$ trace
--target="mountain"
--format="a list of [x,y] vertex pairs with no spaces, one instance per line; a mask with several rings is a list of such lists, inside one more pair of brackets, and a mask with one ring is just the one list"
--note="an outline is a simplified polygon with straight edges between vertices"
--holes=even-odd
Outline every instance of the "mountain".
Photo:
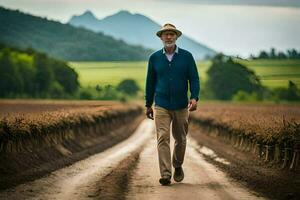
[[[12,10],[0,7],[0,42],[21,48],[27,48],[29,47],[48,54],[54,57],[66,60],[88,61],[87,60],[96,61],[137,60],[147,60],[153,50],[143,48],[143,47],[135,45],[130,45],[122,41],[109,36],[82,28],[77,28],[68,24],[62,24],[62,23],[23,13],[17,10]],[[81,19],[87,19],[90,23],[93,17],[92,13],[86,13]]]
[[[147,48],[156,49],[162,48],[161,40],[154,34],[162,27],[160,25],[149,18],[143,15],[139,14],[133,14],[124,10],[122,10],[117,13],[113,15],[104,18],[100,20],[95,17],[91,11],[87,11],[81,15],[77,16],[72,16],[68,23],[76,27],[83,27],[91,30],[97,32],[102,32],[105,34],[110,35],[117,39],[121,39],[130,44],[137,45],[141,45]],[[188,50],[193,53],[193,54],[196,59],[203,59],[206,55],[211,56],[216,54],[215,51],[203,45],[188,37],[183,34],[177,41],[178,46]]]

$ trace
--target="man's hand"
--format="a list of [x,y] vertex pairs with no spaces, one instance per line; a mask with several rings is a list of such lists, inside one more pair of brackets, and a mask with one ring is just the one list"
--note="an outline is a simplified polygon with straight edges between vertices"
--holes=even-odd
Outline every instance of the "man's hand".
[[152,107],[147,107],[146,112],[146,116],[150,119],[154,120],[153,114],[153,110]]
[[195,111],[197,108],[197,101],[195,99],[191,99],[189,102],[189,103],[188,107],[189,111]]

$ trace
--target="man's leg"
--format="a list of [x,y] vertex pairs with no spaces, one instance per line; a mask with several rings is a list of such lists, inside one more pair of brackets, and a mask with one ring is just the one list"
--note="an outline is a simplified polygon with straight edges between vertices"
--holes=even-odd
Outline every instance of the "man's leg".
[[171,154],[170,149],[170,130],[171,116],[169,111],[161,107],[155,105],[154,110],[154,117],[156,129],[157,137],[157,147],[158,151],[159,163],[160,173],[162,177],[165,176],[172,176]]
[[188,123],[189,113],[187,108],[186,108],[174,111],[173,112],[172,130],[172,134],[174,138],[175,142],[173,152],[172,160],[172,164],[174,168],[180,167],[183,163],[185,154],[186,146],[186,136],[188,132]]

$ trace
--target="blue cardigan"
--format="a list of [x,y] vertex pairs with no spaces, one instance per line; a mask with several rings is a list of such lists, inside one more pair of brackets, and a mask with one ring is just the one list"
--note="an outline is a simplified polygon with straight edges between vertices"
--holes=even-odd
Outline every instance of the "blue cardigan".
[[188,98],[187,94],[188,90],[188,82],[190,86],[190,92],[191,94],[190,99],[194,98],[198,101],[199,97],[200,87],[199,77],[198,72],[194,58],[190,52],[181,48],[178,48],[178,52],[174,54],[174,55],[171,61],[168,60],[162,49],[155,52],[149,57],[146,80],[145,92],[146,106],[148,107],[152,106],[154,99],[155,104],[169,110],[175,110],[179,109],[186,108],[188,104]]

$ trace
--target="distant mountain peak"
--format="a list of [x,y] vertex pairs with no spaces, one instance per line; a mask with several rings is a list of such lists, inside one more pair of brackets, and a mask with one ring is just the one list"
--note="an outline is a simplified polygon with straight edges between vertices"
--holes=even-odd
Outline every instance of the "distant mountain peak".
[[90,16],[95,17],[93,13],[89,10],[87,10],[81,15],[84,16]]
[[76,18],[93,19],[96,20],[94,19],[98,20],[95,16],[90,10],[86,10],[83,14],[79,15],[76,15],[72,17],[73,19]]
[[126,10],[121,10],[114,15],[133,15],[133,14]]
[[98,20],[95,16],[90,10],[86,10],[85,12],[79,15],[74,15],[70,18],[69,22],[76,24],[79,24],[83,22],[81,21],[93,23],[97,23],[98,21]]
[[121,10],[116,13],[111,15],[109,15],[102,19],[102,21],[109,20],[120,20],[129,19],[133,19],[135,15],[130,12],[126,10]]

